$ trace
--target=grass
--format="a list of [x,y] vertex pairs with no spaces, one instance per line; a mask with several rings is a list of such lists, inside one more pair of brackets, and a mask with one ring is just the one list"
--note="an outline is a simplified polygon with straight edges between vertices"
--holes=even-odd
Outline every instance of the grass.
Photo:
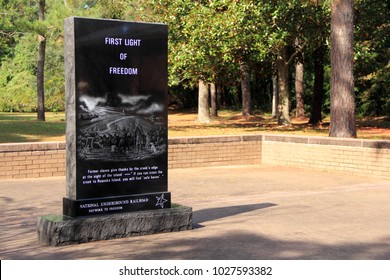
[[[195,136],[220,135],[255,134],[273,133],[299,135],[328,136],[329,126],[329,119],[325,119],[320,126],[312,126],[307,124],[308,119],[292,119],[293,126],[282,126],[278,125],[275,119],[268,115],[256,115],[248,117],[242,117],[239,111],[221,110],[218,117],[212,118],[210,122],[205,124],[196,121],[197,117],[197,112],[192,110],[178,111],[180,110],[170,110],[168,119],[169,137]],[[27,142],[60,141],[65,141],[65,113],[46,113],[46,122],[37,122],[35,113],[0,113],[0,143]],[[381,139],[390,140],[390,118],[379,117],[377,118],[357,118],[358,138],[371,139]]]
[[58,141],[65,140],[65,113],[46,113],[46,122],[37,121],[37,117],[36,114],[30,113],[0,113],[0,143],[29,142]]

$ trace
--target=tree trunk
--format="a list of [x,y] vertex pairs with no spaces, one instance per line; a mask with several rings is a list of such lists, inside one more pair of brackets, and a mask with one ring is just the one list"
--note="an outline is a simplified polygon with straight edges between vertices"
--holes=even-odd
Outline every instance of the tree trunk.
[[273,76],[272,79],[272,117],[274,118],[278,116],[278,87],[277,76]]
[[341,137],[356,138],[356,133],[355,105],[354,86],[353,63],[353,34],[354,28],[353,24],[354,8],[354,0],[334,0],[331,7],[331,91],[330,98],[331,106],[330,137]]
[[252,106],[251,101],[251,95],[250,80],[249,67],[246,62],[242,61],[240,63],[241,81],[242,101],[242,115],[244,116],[248,116],[252,115],[252,111],[251,106]]
[[313,54],[314,56],[314,75],[313,98],[311,109],[310,119],[308,123],[314,125],[318,125],[322,120],[322,110],[324,95],[324,65],[325,49],[324,45],[316,49]]
[[212,112],[212,116],[216,117],[218,116],[217,101],[217,92],[215,83],[211,83],[210,86],[211,105]]
[[289,91],[288,80],[288,65],[286,57],[287,57],[287,49],[283,48],[282,54],[278,55],[276,63],[277,68],[278,72],[278,92],[279,96],[278,101],[278,124],[287,124],[287,125],[291,124],[289,113],[290,105]]
[[[37,67],[37,100],[38,98],[37,105],[37,119],[40,121],[45,121],[45,116],[44,93],[44,73],[45,59],[46,39],[44,34],[39,34],[38,36],[39,44],[38,48]],[[39,13],[38,13],[40,21],[44,21],[45,17],[45,0],[39,0]]]
[[199,95],[198,102],[198,121],[201,122],[208,122],[210,121],[209,102],[209,92],[208,87],[203,80],[199,80],[198,97]]
[[301,118],[305,117],[304,100],[304,83],[303,85],[304,68],[303,63],[298,60],[296,64],[295,86],[296,100],[296,118]]
[[220,100],[220,104],[222,107],[226,107],[227,104],[225,91],[223,86],[219,83],[217,84],[217,88],[216,90],[219,96]]

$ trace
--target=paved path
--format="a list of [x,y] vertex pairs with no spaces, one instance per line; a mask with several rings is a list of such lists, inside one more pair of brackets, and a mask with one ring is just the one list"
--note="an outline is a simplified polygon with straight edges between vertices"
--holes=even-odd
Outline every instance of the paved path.
[[194,230],[189,231],[127,238],[60,247],[51,247],[37,242],[36,223],[37,217],[46,214],[60,214],[62,210],[62,198],[65,194],[65,177],[59,177],[24,180],[0,180],[0,259],[264,259],[390,259],[390,180],[378,178],[353,176],[337,173],[260,165],[254,166],[221,167],[184,169],[174,169],[169,171],[169,189],[172,193],[173,202],[193,207]]

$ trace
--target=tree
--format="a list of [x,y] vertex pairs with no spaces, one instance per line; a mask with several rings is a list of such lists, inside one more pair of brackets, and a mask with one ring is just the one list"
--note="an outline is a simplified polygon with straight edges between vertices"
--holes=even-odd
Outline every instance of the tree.
[[315,49],[313,53],[314,59],[314,75],[313,96],[312,101],[310,118],[308,123],[314,125],[318,125],[322,120],[322,108],[324,96],[324,68],[325,48],[326,50],[325,44]]
[[207,84],[201,79],[200,78],[198,88],[199,92],[198,97],[199,95],[198,104],[198,121],[201,122],[206,122],[206,123],[210,121],[209,102],[209,89]]
[[242,115],[244,116],[248,116],[252,115],[252,110],[251,105],[252,107],[251,96],[250,79],[249,68],[246,62],[241,60],[240,64],[241,80],[242,101]]
[[287,47],[284,47],[281,54],[277,56],[276,65],[278,72],[278,95],[279,93],[278,100],[278,115],[277,113],[278,120],[278,124],[284,124],[288,125],[291,124],[289,113],[290,113],[290,99],[289,95],[290,93],[289,89],[288,74],[290,61],[288,61]]
[[295,84],[296,104],[296,110],[295,117],[298,118],[302,118],[305,116],[304,101],[304,84],[303,80],[304,76],[304,64],[299,60],[296,61],[295,70]]
[[294,53],[290,54],[288,52],[288,46],[284,46],[277,57],[276,64],[278,75],[277,74],[278,80],[278,113],[277,115],[278,119],[278,124],[289,125],[291,124],[290,115],[290,100],[289,77],[289,68],[290,64],[294,61],[295,57],[302,51],[300,47],[296,49]]
[[[5,49],[7,55],[2,57],[0,76],[0,109],[3,111],[23,111],[27,107],[36,109],[37,103],[36,99],[37,81],[35,76],[37,67],[36,60],[36,37],[32,35],[31,30],[35,30],[36,10],[35,2],[24,0],[17,0],[13,1],[2,1],[3,12],[0,22],[5,29],[1,31],[2,37],[10,39],[6,44],[13,48]],[[13,36],[11,40],[9,36]]]
[[[0,20],[0,25],[5,27],[4,36],[13,38],[7,44],[13,48],[7,49],[7,55],[1,56],[0,87],[0,111],[19,111],[34,112],[38,111],[38,99],[38,83],[40,95],[44,97],[44,106],[40,105],[39,111],[45,110],[58,111],[64,111],[63,40],[63,19],[68,16],[81,16],[100,17],[100,12],[90,6],[97,1],[75,0],[68,0],[64,1],[50,0],[44,1],[46,9],[40,9],[43,20],[39,20],[39,5],[43,6],[41,1],[19,0],[8,1],[0,0],[5,11],[4,16]],[[44,57],[42,52],[45,40]],[[37,39],[43,41],[37,43]],[[39,56],[37,51],[40,47]]]
[[[37,119],[40,121],[45,121],[45,119],[44,86],[45,51],[46,49],[46,35],[44,31],[38,33],[38,39],[39,43],[38,47],[37,70],[37,98],[38,102],[37,111]],[[45,0],[40,0],[37,2],[38,6],[38,19],[43,22],[45,19],[45,9],[46,5]]]
[[[304,71],[303,54],[301,53],[297,57],[295,65],[295,88],[296,104],[296,108],[295,117],[298,118],[302,118],[305,116],[304,99]],[[299,38],[295,38],[295,45],[298,49],[302,48]]]
[[369,1],[359,0],[355,0],[355,30],[354,34],[355,82],[356,93],[357,113],[365,115],[376,116],[390,115],[390,79],[390,60],[389,56],[390,42],[390,26],[389,22],[390,14],[390,1],[374,0]]
[[[170,85],[177,84],[193,88],[200,78],[207,84],[218,83],[218,88],[224,87],[224,92],[233,92],[233,102],[237,102],[238,87],[241,80],[240,61],[244,61],[248,66],[252,89],[257,88],[253,84],[254,78],[261,76],[255,72],[256,66],[273,60],[278,71],[279,103],[279,123],[289,123],[290,96],[289,87],[289,67],[297,54],[305,51],[305,61],[314,61],[314,69],[305,68],[306,77],[314,77],[313,100],[310,123],[316,124],[321,121],[323,103],[329,105],[329,98],[324,93],[324,87],[328,87],[328,81],[324,79],[324,67],[328,63],[325,58],[327,51],[325,40],[328,38],[331,7],[325,3],[329,1],[307,0],[275,1],[271,0],[250,1],[202,0],[180,0],[176,1],[162,0],[139,0],[147,4],[142,9],[136,9],[141,13],[154,14],[154,21],[161,21],[167,23],[170,29],[169,42],[170,48],[169,57]],[[374,104],[386,103],[388,91],[386,87],[388,67],[380,62],[387,62],[388,26],[385,15],[381,20],[372,20],[380,14],[387,14],[387,4],[379,0],[370,1],[356,0],[359,4],[359,14],[371,28],[359,28],[359,38],[370,37],[365,34],[379,34],[357,45],[360,52],[355,58],[365,60],[358,69],[367,76],[359,80],[359,86],[364,86],[367,91],[360,97],[359,101]],[[302,42],[299,52],[294,45],[295,38],[299,38]],[[373,103],[375,96],[381,97]],[[371,72],[361,71],[369,68]],[[314,54],[315,60],[311,59]]]
[[313,65],[312,72],[314,76],[314,80],[312,90],[312,98],[310,116],[308,123],[314,125],[318,125],[322,120],[322,111],[325,95],[325,73],[324,69],[326,61],[327,49],[327,42],[330,32],[330,13],[329,6],[325,3],[320,4],[318,0],[314,0],[311,5],[307,6],[306,10],[310,16],[310,20],[311,24],[305,24],[306,33],[310,36],[307,40],[311,42],[305,52],[307,58],[311,58]]
[[210,91],[211,105],[212,113],[211,113],[213,117],[217,117],[218,116],[218,112],[217,95],[217,89],[215,83],[210,83]]
[[212,72],[213,68],[210,62],[213,55],[210,39],[209,24],[210,12],[207,7],[198,1],[180,0],[172,2],[167,0],[145,0],[139,2],[136,8],[138,19],[146,21],[163,22],[169,25],[169,30],[168,37],[170,49],[168,56],[169,64],[168,70],[169,72],[169,85],[172,86],[180,84],[190,87],[198,86],[198,121],[203,122],[209,122],[208,99],[208,86],[205,86],[211,81],[213,74]]
[[134,8],[132,4],[135,1],[129,0],[98,0],[100,1],[95,1],[89,5],[94,5],[100,12],[101,10],[101,17],[105,18],[114,19],[122,19],[120,20],[129,19],[133,19],[134,13]]
[[9,15],[13,13],[12,5],[6,0],[0,0],[0,6],[4,12],[1,13],[0,22],[0,66],[3,59],[7,57],[12,52],[15,45],[15,40],[17,36],[17,31],[12,21],[12,16]]
[[277,77],[278,76],[274,75],[272,77],[272,113],[271,113],[273,118],[276,118],[278,115],[278,111],[277,113],[278,107],[278,84]]
[[261,27],[269,26],[268,35],[265,39],[269,47],[269,51],[275,58],[275,64],[277,72],[278,96],[278,107],[277,112],[278,124],[291,125],[290,114],[290,102],[289,67],[295,60],[296,56],[302,53],[309,41],[311,36],[310,32],[306,32],[308,26],[312,25],[311,12],[313,10],[306,8],[312,5],[309,1],[295,0],[291,1],[279,1],[275,7],[271,0],[269,11],[265,10],[262,15],[267,23]]
[[330,137],[339,137],[356,138],[355,104],[354,83],[354,65],[353,45],[354,17],[354,0],[333,0],[331,7],[331,94],[330,98],[331,106]]
[[[241,87],[244,91],[243,99],[244,103],[243,115],[251,114],[251,103],[250,80],[253,63],[266,56],[268,46],[262,38],[268,36],[263,32],[266,25],[262,19],[263,7],[251,1],[228,1],[224,0],[204,1],[179,0],[174,2],[165,0],[146,0],[144,8],[136,10],[143,12],[151,8],[157,16],[158,20],[167,23],[170,28],[170,81],[196,84],[200,76],[205,82],[222,84],[227,87],[242,81]],[[271,4],[267,3],[266,10],[271,8]]]

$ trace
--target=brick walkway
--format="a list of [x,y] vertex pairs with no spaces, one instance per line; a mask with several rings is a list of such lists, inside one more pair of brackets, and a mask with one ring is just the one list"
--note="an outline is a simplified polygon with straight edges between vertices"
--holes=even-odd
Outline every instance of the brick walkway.
[[354,176],[337,173],[261,165],[259,166],[244,166],[180,169],[169,170],[169,189],[172,193],[173,202],[193,207],[194,230],[182,232],[127,238],[60,247],[51,247],[37,242],[36,223],[37,217],[46,214],[60,214],[62,210],[62,198],[65,194],[65,177],[57,177],[36,179],[6,180],[0,181],[0,259],[7,259],[390,259],[390,180],[372,177]]

